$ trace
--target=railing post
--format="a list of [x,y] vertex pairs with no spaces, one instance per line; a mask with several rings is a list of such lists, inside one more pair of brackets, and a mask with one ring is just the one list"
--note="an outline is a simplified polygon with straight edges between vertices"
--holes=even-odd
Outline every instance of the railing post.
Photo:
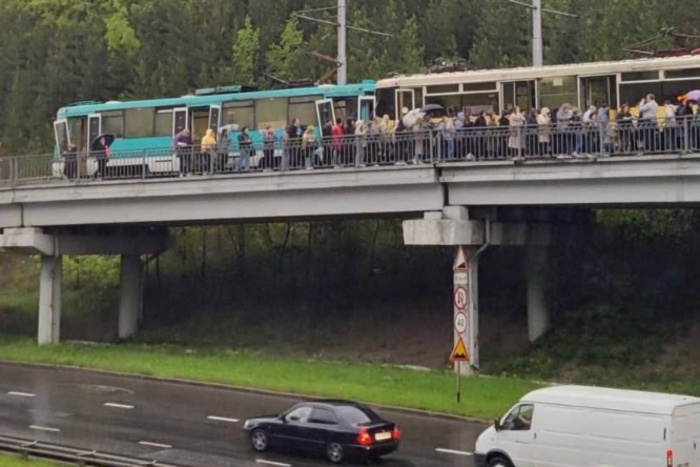
[[146,177],[146,152],[144,149],[142,152],[142,169],[141,180],[144,181]]
[[683,153],[691,153],[691,139],[690,130],[691,132],[690,118],[687,116],[683,118],[683,129],[684,135],[683,140],[684,148]]
[[605,148],[606,148],[605,144],[606,126],[605,122],[598,122],[597,125],[598,125],[599,137],[599,155],[600,157],[604,157],[606,153]]
[[518,152],[517,157],[520,159],[524,158],[523,157],[523,146],[525,142],[525,138],[523,138],[523,134],[522,132],[523,126],[517,126],[516,129],[517,144]]

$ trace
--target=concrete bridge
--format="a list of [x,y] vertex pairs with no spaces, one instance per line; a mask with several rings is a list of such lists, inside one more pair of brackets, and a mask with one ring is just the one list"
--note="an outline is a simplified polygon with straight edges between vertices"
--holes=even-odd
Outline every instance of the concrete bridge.
[[38,343],[43,344],[57,343],[60,338],[61,268],[63,255],[96,254],[122,255],[122,278],[119,329],[120,338],[127,339],[137,333],[141,304],[141,255],[159,253],[169,248],[168,227],[186,225],[379,217],[403,218],[406,245],[465,246],[469,262],[470,313],[469,342],[472,365],[478,366],[478,257],[487,246],[527,246],[529,336],[534,341],[546,331],[549,321],[544,290],[548,245],[552,242],[552,228],[561,223],[553,216],[577,208],[688,206],[700,205],[700,154],[668,154],[555,160],[514,159],[359,168],[305,170],[282,172],[211,175],[181,178],[103,180],[87,179],[72,181],[50,176],[16,183],[0,183],[0,247],[42,255]]

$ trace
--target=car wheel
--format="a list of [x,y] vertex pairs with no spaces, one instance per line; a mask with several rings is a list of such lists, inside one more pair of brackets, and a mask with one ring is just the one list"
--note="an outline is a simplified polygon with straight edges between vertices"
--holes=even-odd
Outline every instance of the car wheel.
[[509,461],[500,456],[495,456],[489,461],[488,466],[489,467],[511,467],[511,465]]
[[263,452],[267,450],[269,446],[269,438],[267,432],[261,429],[256,429],[251,433],[250,437],[252,446],[255,451],[259,452]]
[[326,454],[327,453],[328,460],[335,464],[339,464],[343,462],[345,456],[343,448],[340,444],[336,443],[332,443],[327,446]]

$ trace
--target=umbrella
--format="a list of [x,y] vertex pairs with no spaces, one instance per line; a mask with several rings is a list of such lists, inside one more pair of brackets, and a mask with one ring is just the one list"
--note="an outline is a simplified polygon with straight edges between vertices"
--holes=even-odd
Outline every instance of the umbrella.
[[427,113],[438,112],[443,111],[444,113],[444,107],[438,104],[428,104],[421,109],[422,112]]
[[689,92],[681,99],[684,101],[688,100],[698,102],[700,102],[700,90],[694,90]]
[[113,143],[116,137],[112,134],[101,134],[92,141],[91,146],[92,150],[97,150],[96,148],[102,138],[104,138],[106,147],[110,147]]
[[409,128],[414,126],[418,118],[422,118],[426,114],[419,109],[415,109],[408,112],[403,118],[403,123],[405,127]]

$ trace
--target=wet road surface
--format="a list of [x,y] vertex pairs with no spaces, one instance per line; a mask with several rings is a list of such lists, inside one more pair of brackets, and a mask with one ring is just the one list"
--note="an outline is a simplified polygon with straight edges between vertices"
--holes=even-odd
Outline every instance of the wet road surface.
[[[242,429],[245,419],[257,416],[282,412],[299,400],[291,398],[165,382],[151,381],[72,370],[27,368],[0,364],[0,434],[133,457],[195,467],[253,466],[312,467],[331,465],[322,459],[287,453],[254,454]],[[422,416],[377,409],[379,414],[398,425],[402,432],[402,443],[399,451],[385,458],[380,465],[390,467],[473,467],[473,451],[476,439],[485,426],[477,423]]]

